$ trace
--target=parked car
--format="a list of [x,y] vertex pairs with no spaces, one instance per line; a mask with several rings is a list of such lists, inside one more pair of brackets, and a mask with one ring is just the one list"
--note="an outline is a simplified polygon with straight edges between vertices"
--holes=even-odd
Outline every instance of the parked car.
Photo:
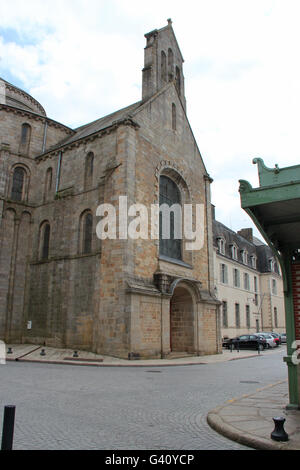
[[271,335],[274,336],[274,337],[276,341],[278,346],[281,344],[281,336],[280,334],[275,332],[271,332]]
[[272,335],[275,339],[277,348],[281,343],[280,335],[278,333],[272,332],[260,332],[257,334],[267,334]]
[[227,347],[227,344],[230,339],[228,337],[224,337],[223,339],[222,337],[222,345],[223,347]]
[[268,349],[277,347],[276,337],[275,339],[271,334],[265,333],[258,333],[257,336],[265,338],[267,343],[267,347]]
[[286,343],[286,333],[282,333],[280,334],[281,342],[282,343]]
[[253,349],[260,350],[260,351],[267,348],[267,342],[265,338],[252,334],[254,335],[242,335],[238,337],[230,339],[227,343],[226,341],[226,347],[229,349]]

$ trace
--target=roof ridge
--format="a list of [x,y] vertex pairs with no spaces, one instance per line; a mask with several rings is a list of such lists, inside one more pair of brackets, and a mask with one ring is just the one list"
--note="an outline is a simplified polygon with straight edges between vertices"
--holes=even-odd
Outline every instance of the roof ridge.
[[77,132],[91,125],[101,121],[102,120],[110,117],[114,115],[115,114],[126,111],[127,109],[129,110],[130,108],[135,106],[142,102],[142,100],[140,100],[136,102],[123,108],[117,110],[111,113],[105,115],[100,118],[95,119],[95,120],[83,125],[78,127],[73,130],[76,132]]

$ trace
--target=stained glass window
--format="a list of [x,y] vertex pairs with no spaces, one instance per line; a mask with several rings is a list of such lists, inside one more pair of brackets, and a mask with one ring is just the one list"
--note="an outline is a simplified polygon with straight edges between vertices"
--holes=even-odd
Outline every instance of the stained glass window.
[[[181,247],[182,243],[181,238],[176,238],[178,232],[180,232],[180,227],[177,225],[182,223],[181,222],[173,211],[170,211],[169,227],[169,237],[165,239],[163,237],[163,213],[160,209],[160,254],[174,259],[182,259]],[[170,207],[175,204],[181,205],[180,193],[176,184],[169,178],[165,176],[160,176],[160,198],[159,203],[160,205],[165,204]]]

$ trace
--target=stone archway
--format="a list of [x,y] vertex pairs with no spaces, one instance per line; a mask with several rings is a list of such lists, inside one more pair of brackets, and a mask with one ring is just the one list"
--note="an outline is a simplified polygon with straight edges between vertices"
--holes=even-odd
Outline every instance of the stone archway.
[[193,297],[189,289],[184,286],[180,285],[174,289],[173,295],[170,301],[170,346],[171,352],[180,352],[195,353],[195,309]]

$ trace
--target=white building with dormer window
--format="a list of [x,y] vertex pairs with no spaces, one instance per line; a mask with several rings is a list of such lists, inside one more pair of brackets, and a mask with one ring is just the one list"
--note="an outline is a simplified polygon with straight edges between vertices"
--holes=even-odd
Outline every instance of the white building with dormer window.
[[269,247],[253,235],[252,229],[243,229],[236,233],[213,218],[214,253],[215,273],[215,287],[217,298],[221,302],[220,313],[222,339],[230,338],[241,335],[264,331],[268,332],[273,331],[281,333],[285,331],[285,315],[282,278],[280,272],[279,266]]

